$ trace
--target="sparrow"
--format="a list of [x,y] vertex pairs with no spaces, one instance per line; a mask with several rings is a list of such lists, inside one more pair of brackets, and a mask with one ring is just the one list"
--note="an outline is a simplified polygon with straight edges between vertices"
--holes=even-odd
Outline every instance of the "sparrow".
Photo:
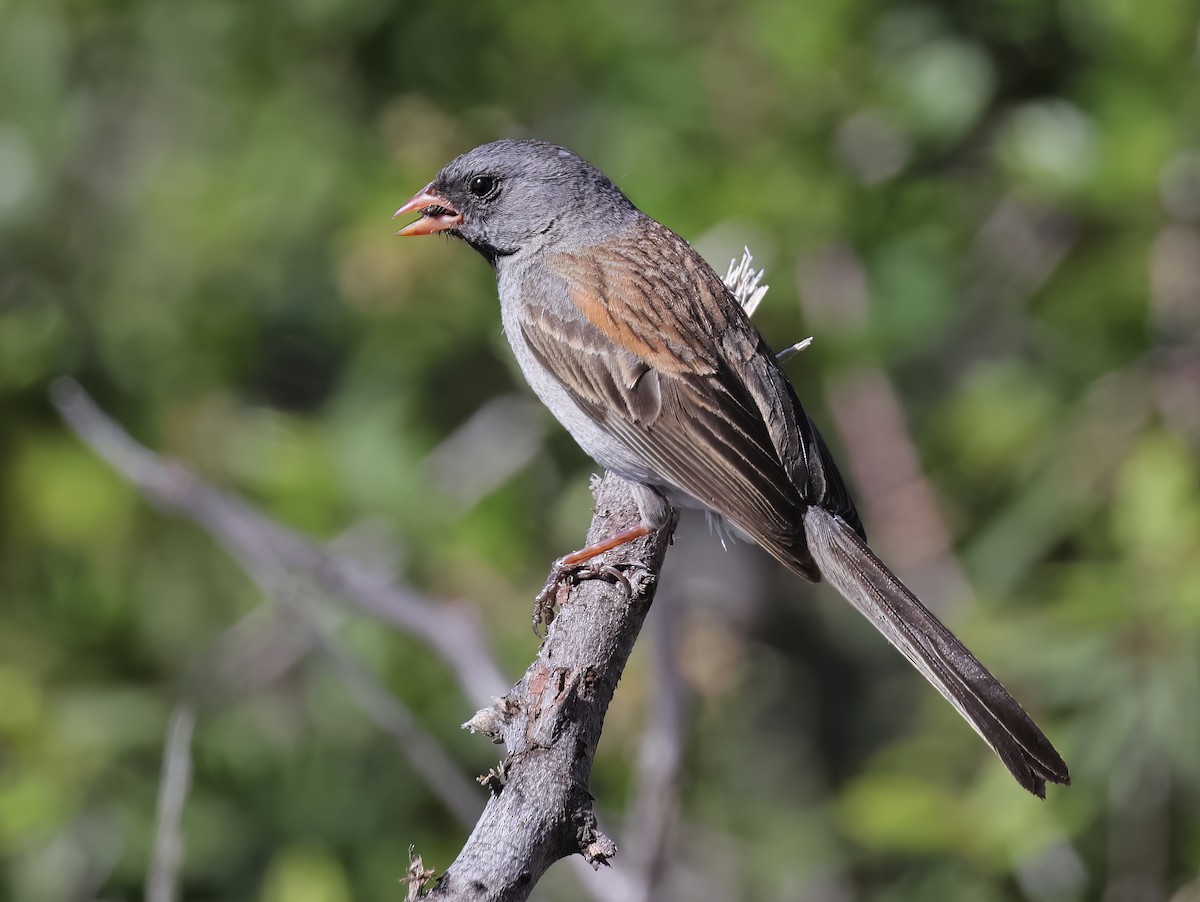
[[827,580],[905,656],[992,748],[1022,787],[1044,799],[1046,781],[1069,785],[1068,767],[1041,730],[1004,687],[886,566],[867,544],[865,530],[833,457],[764,339],[715,271],[683,238],[641,211],[598,169],[563,147],[537,140],[501,140],[478,146],[449,163],[394,215],[420,214],[399,236],[444,233],[467,242],[487,260],[496,275],[504,331],[531,389],[592,459],[629,482],[641,517],[637,526],[559,560],[560,574],[582,567],[598,554],[664,527],[678,507],[701,508],[723,519],[795,573],[812,582]]

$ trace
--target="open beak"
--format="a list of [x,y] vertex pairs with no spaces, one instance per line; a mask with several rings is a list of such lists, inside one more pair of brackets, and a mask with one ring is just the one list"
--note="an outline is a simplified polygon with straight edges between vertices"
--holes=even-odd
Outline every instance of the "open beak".
[[416,212],[422,214],[420,218],[401,229],[396,234],[404,237],[430,234],[455,228],[463,222],[462,214],[455,210],[444,197],[431,190],[431,182],[397,210],[392,219]]

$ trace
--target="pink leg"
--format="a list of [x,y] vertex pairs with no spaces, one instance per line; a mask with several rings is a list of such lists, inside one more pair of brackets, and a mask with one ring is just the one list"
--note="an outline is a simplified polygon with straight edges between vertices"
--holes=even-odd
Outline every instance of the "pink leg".
[[562,558],[561,564],[566,567],[575,567],[605,552],[643,537],[649,535],[651,531],[647,526],[639,524],[598,543],[581,549]]
[[590,569],[582,565],[603,553],[650,534],[653,530],[645,524],[639,524],[598,543],[586,547],[568,555],[556,562],[546,584],[535,600],[533,611],[533,628],[536,635],[541,635],[541,628],[550,624],[554,618],[555,609],[560,602],[561,594],[572,582],[604,576],[610,576],[624,585],[629,591],[629,582],[616,568]]

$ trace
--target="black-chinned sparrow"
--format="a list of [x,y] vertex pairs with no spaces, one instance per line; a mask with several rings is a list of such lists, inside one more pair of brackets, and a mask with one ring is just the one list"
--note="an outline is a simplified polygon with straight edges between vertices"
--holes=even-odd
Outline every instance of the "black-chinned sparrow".
[[446,232],[467,242],[489,261],[497,277],[504,329],[523,373],[539,398],[592,458],[630,483],[641,515],[640,526],[562,559],[563,567],[579,566],[600,552],[665,526],[673,505],[706,509],[732,524],[791,570],[811,581],[826,579],[904,655],[979,733],[1024,788],[1044,798],[1046,781],[1069,784],[1068,768],[1050,742],[1010,694],[874,554],[833,458],[773,354],[719,276],[681,237],[637,209],[606,176],[571,151],[539,140],[501,140],[475,148],[450,163],[396,213],[421,213],[400,235]]

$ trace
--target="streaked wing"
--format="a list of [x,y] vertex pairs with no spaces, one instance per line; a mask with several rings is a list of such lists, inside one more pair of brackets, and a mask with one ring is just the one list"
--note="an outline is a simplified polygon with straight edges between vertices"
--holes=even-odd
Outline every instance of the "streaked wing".
[[[806,503],[828,507],[861,532],[860,522],[835,466],[766,345],[714,271],[678,236],[649,219],[621,240],[553,257],[547,262],[550,278],[526,294],[521,327],[530,349],[587,413],[633,451],[668,485],[701,501],[768,546],[803,548],[802,510]],[[547,290],[566,297],[546,298]]]
[[867,547],[859,519],[831,456],[758,333],[715,274],[680,238],[648,220],[622,241],[550,259],[549,273],[537,272],[537,290],[525,293],[521,324],[526,345],[590,418],[602,425],[668,486],[696,498],[744,530],[787,566],[815,581],[823,576],[888,638],[984,738],[1024,788],[1044,798],[1046,781],[1070,783],[1067,767],[1048,740],[1008,692]]

